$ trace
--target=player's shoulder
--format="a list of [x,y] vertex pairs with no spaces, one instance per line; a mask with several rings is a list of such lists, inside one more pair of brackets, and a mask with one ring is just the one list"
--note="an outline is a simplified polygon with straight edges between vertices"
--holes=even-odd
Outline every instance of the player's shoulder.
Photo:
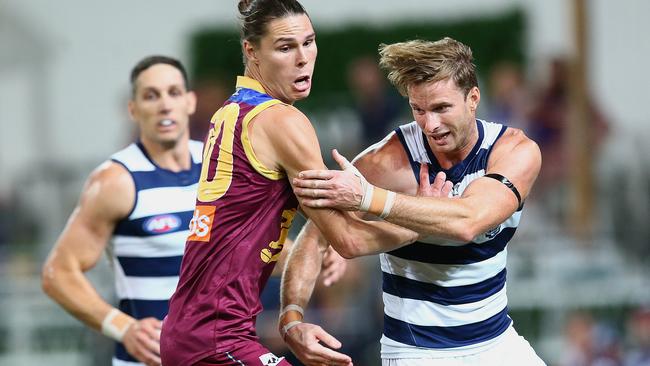
[[373,144],[360,153],[354,160],[353,162],[356,166],[375,165],[393,165],[396,163],[404,163],[408,164],[408,159],[397,134],[393,131],[380,141]]
[[126,196],[133,196],[135,189],[135,184],[131,174],[124,165],[112,160],[107,160],[95,168],[89,175],[85,190],[93,190],[98,199],[110,201],[114,199],[120,199]]
[[282,126],[289,127],[296,124],[310,124],[310,121],[304,113],[292,105],[281,103],[279,103],[268,108],[259,114],[266,118],[272,119],[274,126]]
[[91,172],[81,193],[79,205],[83,214],[98,220],[104,220],[115,221],[126,217],[132,209],[135,202],[135,185],[131,175],[123,165],[111,160],[107,160],[101,164]]
[[523,130],[515,128],[508,127],[501,137],[496,141],[493,147],[492,159],[500,159],[505,157],[509,157],[518,160],[523,159],[523,161],[529,160],[532,163],[539,164],[541,161],[541,152],[539,147],[536,142],[527,136]]
[[371,183],[381,186],[381,187],[402,192],[406,191],[414,181],[409,160],[399,138],[395,132],[391,132],[385,138],[369,147],[361,153],[354,159],[353,163]]
[[523,130],[516,128],[508,127],[500,138],[495,142],[495,148],[500,148],[511,149],[515,148],[534,149],[538,149],[536,142],[528,137]]
[[308,117],[294,106],[282,103],[274,105],[261,112],[255,117],[257,126],[258,124],[270,135],[276,135],[290,141],[293,140],[297,142],[303,138],[308,137],[315,137],[315,131]]

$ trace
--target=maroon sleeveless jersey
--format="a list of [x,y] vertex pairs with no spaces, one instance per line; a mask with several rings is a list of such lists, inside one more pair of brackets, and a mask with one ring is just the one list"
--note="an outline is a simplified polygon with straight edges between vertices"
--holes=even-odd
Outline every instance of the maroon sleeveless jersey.
[[262,310],[260,295],[278,259],[298,204],[284,173],[264,167],[256,157],[248,135],[248,124],[258,113],[281,102],[267,95],[256,80],[238,76],[236,91],[213,116],[203,155],[203,163],[196,204],[183,259],[178,286],[170,301],[168,314],[164,322],[161,343],[161,352],[166,365],[187,365],[216,353],[225,352],[238,343],[258,340],[255,331],[255,318]]

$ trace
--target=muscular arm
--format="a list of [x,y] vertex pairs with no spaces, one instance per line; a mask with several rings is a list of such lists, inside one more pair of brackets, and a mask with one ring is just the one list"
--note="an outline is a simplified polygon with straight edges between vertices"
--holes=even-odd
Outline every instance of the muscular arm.
[[[108,162],[102,165],[91,174],[83,190],[78,204],[69,219],[67,224],[47,258],[42,271],[42,286],[45,293],[71,314],[94,330],[101,330],[103,321],[113,309],[97,292],[84,273],[96,265],[108,243],[117,222],[128,215],[135,200],[135,187],[129,173],[119,164]],[[121,317],[132,323],[122,338],[122,342],[130,354],[147,365],[160,365],[159,350],[159,333],[161,324],[158,319],[150,318],[135,320],[122,313]]]
[[[303,228],[287,260],[287,265],[283,275],[281,298],[283,307],[289,304],[295,304],[305,307],[310,299],[321,264],[322,257],[329,244],[316,225],[310,220]],[[387,139],[368,148],[355,159],[355,165],[370,183],[395,191],[416,195],[418,187],[408,160],[396,136],[393,134]],[[445,195],[450,191],[448,186]],[[431,194],[439,195],[439,191]]]
[[[519,204],[513,192],[502,183],[494,179],[483,177],[473,181],[465,190],[460,198],[456,199],[441,197],[415,197],[404,195],[398,195],[392,210],[386,219],[391,222],[411,229],[419,233],[468,242],[478,235],[503,222],[516,211]],[[541,161],[541,154],[537,145],[518,130],[508,130],[495,146],[489,160],[486,173],[498,173],[509,179],[518,190],[523,200],[527,197],[539,172]]]
[[[483,177],[473,181],[464,191],[461,197],[454,199],[443,197],[416,197],[399,193],[389,214],[385,219],[393,223],[413,230],[423,235],[429,235],[464,242],[470,241],[477,235],[501,223],[517,209],[518,202],[513,192],[502,183],[491,178]],[[489,160],[486,173],[498,173],[509,179],[520,193],[522,200],[526,198],[539,172],[541,156],[538,146],[519,130],[509,129],[495,145]],[[303,206],[324,207],[335,207],[340,209],[355,210],[359,207],[360,197],[363,193],[358,178],[348,172],[334,171],[302,172],[300,178],[293,182],[298,188],[293,190],[299,195]]]
[[[445,184],[444,176],[437,177],[433,185],[429,187],[428,171],[422,171],[427,175],[418,192],[418,185],[407,157],[396,135],[392,134],[386,139],[370,147],[357,157],[354,164],[370,183],[398,192],[416,195],[418,193],[436,197],[447,196],[451,188],[451,183]],[[323,253],[329,245],[314,223],[310,220],[305,226],[296,241],[290,255],[287,260],[287,265],[283,275],[281,298],[283,307],[289,304],[295,304],[305,307],[310,299],[321,264]],[[427,192],[422,192],[426,188],[432,188]]]
[[[287,259],[287,264],[283,272],[281,288],[281,309],[286,309],[288,305],[296,305],[305,309],[310,299],[324,259],[324,255],[328,250],[329,246],[313,221],[309,220],[302,229],[293,246]],[[306,365],[321,365],[348,366],[352,365],[350,357],[332,350],[341,348],[342,344],[318,325],[303,323],[297,324],[285,333],[283,327],[290,322],[284,314],[279,320],[279,325],[283,338],[294,354]],[[328,346],[323,346],[321,342]]]
[[102,321],[113,307],[101,298],[84,274],[98,263],[118,220],[127,215],[134,201],[135,189],[128,173],[124,168],[114,163],[105,163],[92,173],[81,194],[80,200],[69,219],[67,224],[50,253],[43,267],[42,276],[43,291],[75,317],[94,329],[100,330]]
[[283,272],[282,278],[281,295],[281,309],[290,304],[295,304],[305,308],[311,297],[322,263],[324,254],[329,245],[322,236],[314,223],[310,219],[302,229],[287,259],[287,264]]
[[[258,155],[271,156],[277,168],[285,171],[290,181],[301,171],[307,169],[326,169],[321,156],[318,141],[314,130],[307,118],[293,107],[280,105],[268,109],[258,115],[256,125],[252,134]],[[330,244],[343,256],[348,258],[391,250],[412,242],[417,239],[417,234],[412,231],[382,222],[366,222],[349,213],[330,209],[316,209],[303,206],[303,211],[316,225]]]

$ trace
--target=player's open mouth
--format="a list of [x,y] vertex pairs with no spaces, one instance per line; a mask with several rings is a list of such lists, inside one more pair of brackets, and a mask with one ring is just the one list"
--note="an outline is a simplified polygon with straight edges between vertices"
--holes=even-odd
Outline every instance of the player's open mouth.
[[294,86],[297,91],[301,92],[309,90],[310,86],[310,76],[306,75],[298,78],[294,80]]
[[158,122],[158,126],[163,127],[170,127],[176,124],[177,123],[173,120],[171,119],[164,119]]
[[450,132],[448,132],[441,134],[431,135],[431,137],[434,141],[439,142],[443,141],[446,137],[450,135]]

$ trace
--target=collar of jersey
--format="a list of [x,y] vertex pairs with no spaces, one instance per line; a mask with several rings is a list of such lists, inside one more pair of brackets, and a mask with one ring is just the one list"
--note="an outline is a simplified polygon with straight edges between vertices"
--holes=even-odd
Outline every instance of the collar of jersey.
[[257,80],[244,76],[238,76],[237,79],[236,87],[239,88],[245,88],[254,90],[264,94],[267,94],[263,87]]

